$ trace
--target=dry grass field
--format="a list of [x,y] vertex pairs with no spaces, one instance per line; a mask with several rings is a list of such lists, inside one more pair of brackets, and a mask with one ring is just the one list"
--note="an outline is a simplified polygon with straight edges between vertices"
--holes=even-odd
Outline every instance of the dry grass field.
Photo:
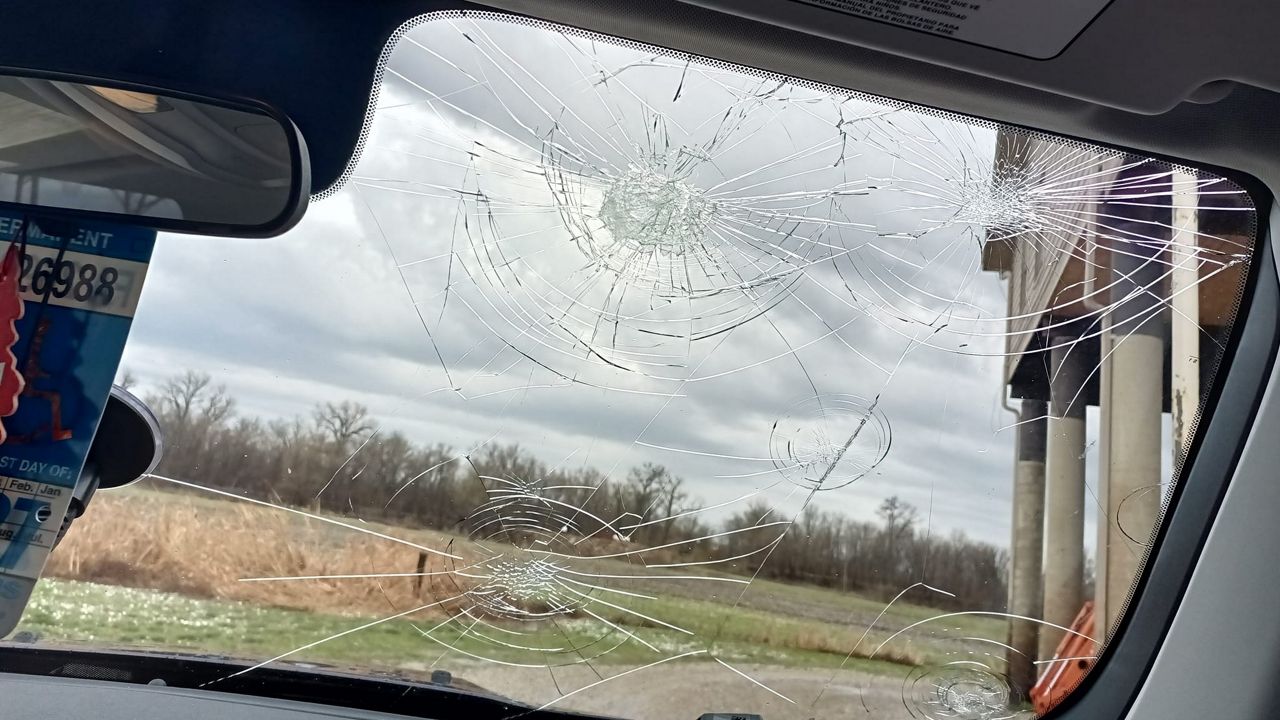
[[[74,582],[46,583],[41,616],[33,616],[34,627],[62,640],[96,639],[261,656],[264,652],[283,652],[372,618],[394,614],[468,589],[468,574],[448,573],[437,576],[256,582],[248,578],[415,572],[421,559],[419,549],[271,507],[144,487],[101,494],[50,559],[45,577]],[[780,666],[848,667],[883,674],[902,674],[904,667],[945,660],[952,647],[948,638],[916,633],[904,634],[877,651],[877,645],[898,630],[939,614],[936,610],[903,602],[886,611],[883,602],[826,589],[759,581],[731,602],[723,583],[651,580],[627,586],[626,611],[599,606],[598,616],[673,650],[708,642],[740,659]],[[146,619],[132,618],[128,632],[113,633],[109,625],[55,627],[54,617],[67,618],[58,603],[119,603],[122,596],[110,587],[137,589],[130,602],[143,614],[151,593],[164,597]],[[404,650],[422,639],[385,637],[391,622],[370,636],[383,638],[380,646],[367,638],[357,648],[349,642],[320,645],[300,656],[361,664],[394,665],[397,652],[408,665],[422,660]],[[457,549],[460,539],[447,534],[343,519],[350,524],[425,547]],[[165,630],[165,622],[182,625],[176,614],[193,613],[240,618],[241,625],[276,624],[289,632],[263,627],[238,632],[230,622],[213,621],[205,634]],[[948,621],[948,630],[1002,641],[1005,627],[998,619],[971,615]],[[599,661],[629,663],[651,659],[648,649],[628,642]],[[591,560],[593,572],[620,575],[636,567],[617,560]],[[448,617],[459,609],[455,601],[414,613],[414,621]],[[577,616],[556,630],[572,634],[592,619]],[[425,571],[440,572],[448,561],[428,555]],[[104,608],[102,616],[123,617],[129,608]],[[655,621],[669,621],[691,632],[692,639]]]

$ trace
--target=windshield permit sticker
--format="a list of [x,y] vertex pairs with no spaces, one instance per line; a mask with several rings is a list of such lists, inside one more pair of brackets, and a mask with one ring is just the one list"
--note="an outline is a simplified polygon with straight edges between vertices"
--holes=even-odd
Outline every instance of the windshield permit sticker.
[[[1049,59],[1061,53],[1109,4],[1111,0],[1077,0],[1070,2],[1031,0],[1014,3],[1004,3],[991,0],[791,0],[797,5],[811,6],[814,17],[825,23],[840,22],[840,16],[863,18],[937,36],[1013,53],[1036,59]],[[712,6],[721,5],[717,0],[692,0],[697,3]]]
[[[0,337],[7,345],[8,357],[21,377],[11,380],[7,362],[0,383],[0,402],[13,397],[13,406],[2,403],[4,440],[0,448],[0,637],[8,634],[18,621],[57,538],[112,385],[140,294],[155,238],[153,230],[96,223],[36,220],[15,216],[0,216],[0,241],[9,243],[0,280],[0,321],[12,321],[13,335]],[[3,292],[11,287],[15,298]]]

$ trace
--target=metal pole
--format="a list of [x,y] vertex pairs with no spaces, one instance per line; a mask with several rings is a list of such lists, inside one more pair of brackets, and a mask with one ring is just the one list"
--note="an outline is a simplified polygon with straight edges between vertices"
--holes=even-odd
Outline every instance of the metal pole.
[[[1010,614],[1040,619],[1042,608],[1042,565],[1044,522],[1046,423],[1046,404],[1042,401],[1023,399],[1019,416],[1014,492],[1015,512],[1013,520],[1014,536],[1010,577]],[[1039,623],[1014,619],[1010,624],[1010,645],[1012,649],[1008,654],[1009,679],[1014,689],[1022,697],[1028,697],[1036,678],[1035,660],[1039,657],[1038,645]]]

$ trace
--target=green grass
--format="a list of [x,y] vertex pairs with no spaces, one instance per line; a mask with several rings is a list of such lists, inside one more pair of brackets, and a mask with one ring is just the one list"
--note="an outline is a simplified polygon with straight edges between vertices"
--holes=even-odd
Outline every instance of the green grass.
[[[36,632],[47,642],[73,641],[105,646],[128,646],[193,651],[250,658],[271,657],[362,624],[366,619],[270,608],[240,602],[194,599],[171,593],[69,581],[42,580],[38,586],[16,631]],[[396,665],[406,657],[426,654],[422,638],[406,623],[388,623],[317,646],[292,658],[366,665]]]
[[[73,581],[42,580],[17,630],[39,633],[42,642],[72,642],[106,646],[143,647],[261,659],[282,654],[370,622],[376,618],[334,615],[264,607],[242,602],[195,599],[175,594]],[[716,654],[726,660],[776,665],[832,668],[843,664],[847,669],[898,676],[905,670],[901,664],[855,657],[847,661],[843,653],[813,651],[802,647],[814,632],[840,633],[855,639],[862,632],[755,611],[729,610],[706,601],[667,598],[635,605],[638,612],[675,620],[694,635],[652,626],[639,617],[617,612],[608,617],[658,648],[659,654],[631,640],[618,644],[620,633],[601,641],[601,625],[595,620],[580,618],[541,625],[536,632],[519,638],[520,643],[566,650],[555,656],[567,661],[583,656],[598,664],[640,665],[674,654],[707,648],[709,638]],[[443,667],[477,662],[468,653],[503,661],[528,661],[528,652],[480,640],[453,623],[432,631],[435,638],[459,650],[445,654],[446,647],[423,636],[416,628],[434,628],[439,618],[392,620],[311,647],[293,655],[289,659],[383,669],[431,666],[438,660]],[[870,635],[863,647],[872,649],[884,633]],[[567,650],[580,647],[581,656]]]
[[[930,590],[918,588],[906,594],[886,611],[887,601],[861,596],[855,593],[801,584],[789,585],[778,581],[758,579],[752,583],[752,594],[771,595],[791,603],[804,603],[830,611],[866,619],[858,624],[861,629],[869,625],[885,610],[877,626],[898,629],[914,623],[930,620],[948,612],[941,609],[911,602],[929,596]],[[995,615],[963,614],[947,619],[947,626],[971,635],[1002,639],[1006,631],[1007,623]]]
[[[379,618],[335,615],[265,607],[243,602],[195,599],[172,593],[71,581],[43,580],[37,588],[17,630],[38,633],[42,641],[181,650],[254,659],[277,656],[371,622]],[[392,669],[439,659],[450,644],[460,651],[454,657],[478,654],[502,661],[528,657],[526,652],[483,641],[455,622],[436,629],[442,618],[427,615],[389,621],[321,643],[288,657],[292,659]],[[591,647],[598,634],[590,624],[579,621],[559,622],[559,629],[548,625],[520,640],[543,647]],[[658,656],[640,645],[628,641],[607,654],[608,663],[650,662]],[[437,643],[418,631],[431,629]],[[664,644],[665,632],[649,641]]]

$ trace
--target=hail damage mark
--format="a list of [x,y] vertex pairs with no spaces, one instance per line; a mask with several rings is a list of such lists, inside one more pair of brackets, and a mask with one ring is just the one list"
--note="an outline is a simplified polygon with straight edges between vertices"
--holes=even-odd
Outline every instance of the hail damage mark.
[[[543,707],[569,705],[680,664],[708,682],[730,683],[786,717],[830,716],[838,708],[875,717],[992,719],[1027,716],[1029,697],[1010,676],[1010,657],[1045,663],[973,628],[991,617],[1074,633],[1070,628],[997,608],[964,609],[964,556],[934,557],[935,514],[988,502],[961,481],[967,456],[983,453],[947,423],[951,392],[980,370],[995,389],[1039,363],[1045,386],[1059,376],[1050,352],[1088,354],[1091,383],[1117,347],[1171,317],[1170,276],[1193,268],[1192,289],[1247,266],[1251,244],[1237,233],[1175,229],[1163,211],[1187,200],[1224,215],[1253,213],[1234,184],[1144,158],[930,113],[895,103],[547,27],[516,24],[483,14],[453,14],[411,29],[391,57],[370,143],[344,194],[386,250],[421,333],[405,353],[437,383],[413,402],[453,402],[444,423],[465,423],[468,408],[488,417],[468,450],[425,462],[392,484],[384,509],[394,513],[443,471],[456,480],[446,521],[431,526],[454,538],[441,548],[311,512],[306,517],[419,549],[424,555],[417,573],[371,567],[361,573],[246,578],[256,582],[367,582],[413,576],[424,602],[300,647],[299,652],[394,619],[412,622],[430,667],[476,667],[540,673],[541,689],[519,698]],[[800,679],[780,672],[747,642],[778,580],[884,595],[879,611],[843,610],[826,619],[849,637],[806,639],[822,669]],[[859,486],[912,481],[929,502],[923,529],[916,509],[888,501],[878,507],[883,533],[843,518],[873,514]],[[371,432],[334,472],[351,475],[376,449],[381,428]],[[851,669],[889,665],[902,680],[892,693],[879,680],[848,680]],[[889,559],[873,570],[897,585],[869,588],[853,575],[870,554]],[[498,456],[517,442],[541,457],[565,456],[551,466]],[[703,482],[711,499],[698,498],[663,463]],[[803,562],[822,552],[842,560],[813,574]],[[1084,384],[1054,412],[1088,400]],[[792,598],[781,613],[810,613]],[[319,499],[348,486],[316,487]],[[1001,280],[1021,277],[1015,294]],[[1117,522],[1103,506],[1099,523]]]

